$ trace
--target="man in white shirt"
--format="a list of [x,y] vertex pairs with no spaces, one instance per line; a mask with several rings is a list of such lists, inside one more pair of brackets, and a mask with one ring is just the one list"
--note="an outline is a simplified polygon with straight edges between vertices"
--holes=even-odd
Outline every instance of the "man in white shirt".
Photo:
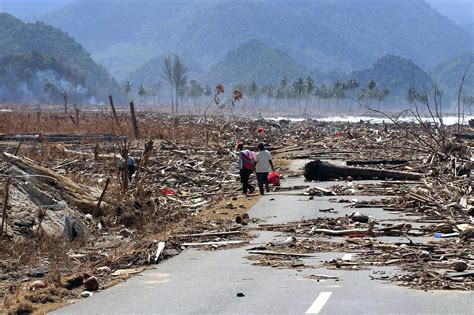
[[269,151],[265,150],[263,143],[259,143],[257,147],[258,151],[255,156],[256,163],[255,166],[259,190],[261,195],[264,195],[264,185],[267,193],[269,190],[268,175],[270,171],[274,171],[274,167],[271,155]]

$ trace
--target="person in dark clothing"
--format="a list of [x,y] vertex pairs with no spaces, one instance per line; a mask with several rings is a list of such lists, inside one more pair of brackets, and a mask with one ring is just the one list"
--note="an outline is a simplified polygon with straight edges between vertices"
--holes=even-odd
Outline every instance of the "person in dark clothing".
[[239,168],[240,180],[242,184],[243,188],[243,194],[247,194],[248,192],[253,193],[255,189],[249,182],[250,175],[253,173],[254,165],[255,161],[253,152],[249,150],[245,149],[243,143],[239,143],[237,146],[237,150],[239,151]]

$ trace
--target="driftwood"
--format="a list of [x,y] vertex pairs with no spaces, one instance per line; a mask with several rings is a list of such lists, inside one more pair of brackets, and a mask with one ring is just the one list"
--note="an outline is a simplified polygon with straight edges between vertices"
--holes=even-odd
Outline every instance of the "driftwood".
[[44,191],[57,191],[63,200],[77,207],[81,212],[88,213],[92,212],[96,207],[99,196],[97,191],[94,191],[87,187],[78,184],[68,178],[58,174],[44,167],[38,165],[32,160],[22,157],[17,157],[11,154],[4,152],[2,158],[8,162],[9,162],[28,175],[30,181],[40,189]]
[[405,164],[409,161],[405,160],[349,160],[351,161],[346,161],[346,165],[348,166],[361,165],[396,165]]
[[220,236],[237,235],[243,233],[240,231],[227,231],[223,232],[213,232],[194,234],[190,234],[176,235],[173,237],[180,238],[192,238],[197,237],[216,236]]
[[233,241],[221,241],[211,242],[193,243],[184,243],[180,245],[185,246],[191,246],[191,247],[195,246],[220,245],[228,245],[241,244],[245,242],[246,241],[240,240],[237,240]]
[[128,137],[114,135],[110,134],[65,134],[16,134],[14,135],[0,135],[0,141],[15,141],[24,142],[31,141],[40,142],[44,140],[50,142],[73,143],[81,143],[81,141],[101,141],[108,142],[126,140]]
[[260,250],[252,250],[247,252],[250,254],[261,255],[269,255],[282,256],[301,257],[315,257],[315,255],[311,254],[297,253],[283,252],[279,252]]
[[356,167],[338,166],[317,159],[305,165],[304,174],[306,180],[312,180],[327,181],[336,178],[344,178],[350,176],[356,179],[364,179],[368,180],[375,179],[386,180],[384,179],[407,180],[421,180],[422,174],[407,172],[369,168]]
[[469,140],[473,140],[474,138],[474,133],[469,133],[464,134],[455,134],[455,137],[458,139]]

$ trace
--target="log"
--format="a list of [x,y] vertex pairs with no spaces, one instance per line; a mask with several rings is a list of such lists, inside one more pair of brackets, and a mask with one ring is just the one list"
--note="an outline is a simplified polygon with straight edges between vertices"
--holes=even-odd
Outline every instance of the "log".
[[236,240],[234,241],[221,241],[211,242],[193,243],[184,243],[180,245],[185,246],[191,246],[191,247],[195,246],[199,246],[216,245],[228,245],[241,244],[245,242],[246,241],[240,240]]
[[261,255],[269,255],[282,256],[301,257],[315,257],[315,255],[311,254],[297,253],[283,252],[279,252],[260,250],[252,250],[247,252],[250,254]]
[[237,235],[242,233],[242,231],[227,231],[223,232],[213,232],[194,234],[188,234],[176,235],[173,237],[180,238],[186,238],[203,237],[218,236],[222,236]]
[[408,161],[406,160],[349,160],[351,161],[346,161],[346,165],[348,166],[361,165],[399,165],[408,163]]
[[465,133],[467,134],[455,134],[455,136],[457,139],[468,140],[473,140],[474,138],[474,133],[468,133],[470,134]]
[[327,181],[337,178],[344,178],[350,176],[356,179],[363,179],[368,180],[377,179],[384,180],[388,179],[401,180],[420,180],[423,175],[417,173],[378,169],[372,168],[339,166],[317,159],[306,164],[304,170],[304,175],[306,179],[312,181],[312,180]]
[[1,158],[14,165],[21,170],[31,176],[29,178],[30,182],[36,186],[41,190],[48,191],[57,191],[62,199],[78,208],[81,212],[88,213],[92,212],[95,209],[99,196],[98,192],[93,190],[88,187],[78,184],[68,178],[58,174],[47,168],[38,165],[32,160],[22,157],[18,157],[8,153],[4,152]]
[[127,137],[114,135],[110,134],[40,134],[16,134],[14,135],[0,135],[0,141],[13,141],[26,142],[31,141],[40,142],[46,139],[48,142],[75,143],[81,143],[82,140],[89,141],[102,141],[106,142],[119,141],[127,140]]

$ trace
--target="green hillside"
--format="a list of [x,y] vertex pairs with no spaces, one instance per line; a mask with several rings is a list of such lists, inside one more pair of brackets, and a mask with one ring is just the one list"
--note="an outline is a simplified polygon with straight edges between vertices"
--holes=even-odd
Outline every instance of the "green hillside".
[[177,51],[183,58],[197,60],[205,69],[222,59],[231,50],[237,49],[241,44],[251,39],[256,39],[285,52],[298,63],[320,71],[349,71],[370,66],[381,56],[391,53],[410,59],[424,68],[431,67],[464,51],[472,50],[472,38],[468,32],[439,13],[423,0],[398,1],[394,0],[320,0],[316,1],[302,0],[293,1],[275,0],[209,0],[205,1],[185,0],[170,1],[166,0],[80,0],[42,19],[66,31],[91,51],[95,59],[106,67],[121,80],[148,60],[171,51]]
[[[18,63],[25,69],[30,66],[29,71],[38,70],[49,70],[42,64],[36,70],[34,65],[26,63],[22,63],[28,55],[34,51],[40,54],[53,57],[56,61],[50,65],[57,66],[62,69],[69,69],[78,75],[75,76],[83,79],[84,88],[99,101],[105,100],[108,94],[111,93],[115,95],[119,94],[118,86],[105,68],[96,64],[88,53],[76,42],[67,34],[53,27],[39,22],[35,23],[25,23],[8,14],[0,14],[0,57],[24,55],[18,58],[8,59],[13,62],[8,66],[13,70],[12,66]],[[41,58],[36,54],[36,61],[50,60],[47,57]],[[62,72],[58,74],[62,77]],[[51,69],[55,71],[59,69]]]
[[288,78],[293,79],[299,76],[305,75],[308,71],[305,67],[298,64],[284,52],[270,47],[262,42],[257,40],[249,40],[238,47],[238,48],[227,53],[223,60],[212,66],[206,77],[207,83],[223,83],[232,85],[236,85],[240,83],[246,84],[255,81],[261,84],[273,83],[278,82],[285,74]]
[[456,102],[458,92],[464,73],[467,68],[466,79],[463,89],[463,95],[467,95],[474,96],[474,53],[465,53],[442,63],[436,67],[431,71],[431,75],[435,81],[443,91],[443,98],[449,101],[451,104]]
[[354,78],[359,82],[361,86],[365,86],[370,80],[374,80],[379,88],[388,88],[390,92],[388,99],[396,99],[404,101],[407,90],[414,85],[420,91],[431,88],[433,86],[434,82],[426,72],[410,60],[393,55],[386,55],[378,60],[371,68],[359,71],[355,71],[350,74],[350,78]]

